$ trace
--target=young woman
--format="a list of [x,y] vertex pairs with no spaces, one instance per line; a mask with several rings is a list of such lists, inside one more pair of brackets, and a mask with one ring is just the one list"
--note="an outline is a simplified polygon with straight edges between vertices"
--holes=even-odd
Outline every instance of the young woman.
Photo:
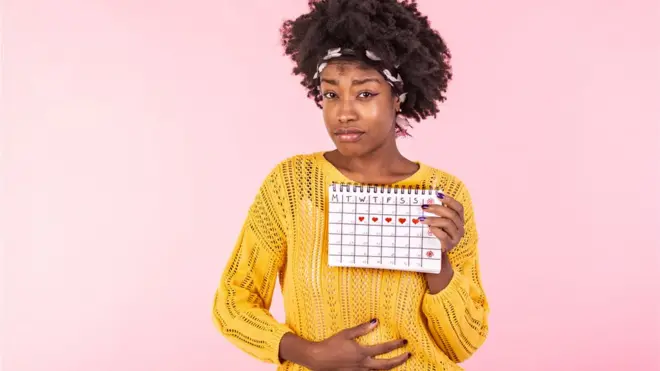
[[[231,343],[259,360],[276,364],[279,370],[367,370],[376,369],[437,370],[462,370],[457,364],[473,355],[487,337],[489,308],[480,278],[475,221],[468,188],[455,176],[404,157],[397,148],[397,138],[409,135],[408,117],[417,121],[436,114],[451,75],[447,45],[413,3],[393,0],[311,0],[309,13],[284,23],[281,36],[286,53],[296,63],[294,71],[322,110],[326,128],[336,147],[333,151],[294,156],[280,162],[267,176],[255,198],[221,280],[213,307],[213,320],[220,331]],[[442,245],[442,270],[437,274],[388,269],[337,267],[328,265],[328,187],[335,183],[442,189],[442,204],[424,205],[418,213],[433,214],[424,220]],[[268,312],[277,277],[281,283],[286,315],[286,323],[280,323]]]

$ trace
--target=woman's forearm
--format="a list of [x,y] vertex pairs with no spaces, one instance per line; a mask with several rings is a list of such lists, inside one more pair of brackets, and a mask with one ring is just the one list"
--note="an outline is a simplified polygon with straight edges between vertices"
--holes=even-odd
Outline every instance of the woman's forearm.
[[282,338],[280,344],[279,356],[281,361],[289,361],[295,364],[303,366],[307,368],[313,368],[313,351],[315,343],[304,339],[291,332],[288,332]]
[[441,272],[437,274],[430,273],[424,274],[426,275],[427,283],[429,290],[431,294],[435,294],[445,289],[452,279],[454,274],[452,266],[449,260],[447,253],[443,253],[442,256],[441,268]]

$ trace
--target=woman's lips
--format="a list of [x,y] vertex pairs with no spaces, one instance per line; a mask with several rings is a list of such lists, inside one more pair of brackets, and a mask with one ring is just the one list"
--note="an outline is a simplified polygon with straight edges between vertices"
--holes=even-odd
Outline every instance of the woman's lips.
[[340,142],[356,142],[360,140],[364,132],[356,128],[343,128],[335,131],[336,136]]

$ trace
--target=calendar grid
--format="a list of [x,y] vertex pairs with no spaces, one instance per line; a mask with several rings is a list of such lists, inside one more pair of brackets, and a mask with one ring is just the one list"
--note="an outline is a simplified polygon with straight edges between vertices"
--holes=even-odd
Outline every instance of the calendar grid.
[[329,248],[328,257],[330,266],[395,269],[412,271],[439,272],[440,267],[441,249],[440,243],[424,224],[419,222],[419,217],[426,215],[420,206],[424,203],[434,203],[432,197],[416,196],[410,192],[397,192],[393,195],[384,195],[375,190],[366,192],[359,187],[338,192],[330,190],[329,231]]

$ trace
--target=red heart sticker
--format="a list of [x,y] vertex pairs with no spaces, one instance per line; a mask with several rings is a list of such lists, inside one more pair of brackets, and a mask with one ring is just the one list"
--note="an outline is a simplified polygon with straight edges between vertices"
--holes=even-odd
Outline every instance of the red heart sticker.
[[398,220],[401,224],[405,223],[406,219],[407,218],[399,218]]
[[412,221],[415,225],[416,224],[420,221],[417,219],[412,219]]
[[386,220],[386,222],[390,223],[392,220],[392,218],[388,217],[384,220]]
[[435,254],[431,251],[428,251],[426,254],[427,257],[431,257]]
[[434,202],[434,200],[433,199],[429,199],[427,202],[427,204],[433,204]]
[[373,217],[372,220],[373,222],[377,222],[378,220],[378,218],[377,217]]
[[364,220],[364,216],[363,218],[362,216],[358,218],[360,220],[358,221],[363,221]]

